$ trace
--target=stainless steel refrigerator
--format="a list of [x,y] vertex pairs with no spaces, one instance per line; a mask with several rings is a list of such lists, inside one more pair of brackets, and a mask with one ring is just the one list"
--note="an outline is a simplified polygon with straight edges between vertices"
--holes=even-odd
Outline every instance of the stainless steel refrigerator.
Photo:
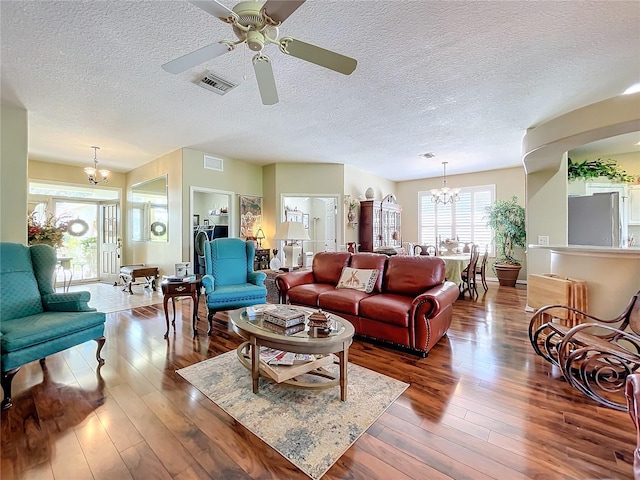
[[568,245],[574,245],[603,246],[620,247],[621,225],[618,191],[589,195],[568,197]]

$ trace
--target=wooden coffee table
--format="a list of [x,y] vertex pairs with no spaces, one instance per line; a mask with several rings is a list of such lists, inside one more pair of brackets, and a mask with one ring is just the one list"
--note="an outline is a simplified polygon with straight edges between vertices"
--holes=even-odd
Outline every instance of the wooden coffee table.
[[[340,397],[343,402],[347,397],[347,375],[348,353],[355,331],[353,325],[345,319],[334,314],[330,314],[333,325],[332,333],[326,337],[313,337],[309,335],[308,328],[292,335],[286,335],[272,331],[264,324],[260,315],[250,319],[245,308],[229,311],[230,324],[233,330],[245,340],[236,350],[241,363],[251,371],[253,383],[253,393],[258,393],[260,376],[268,378],[278,383],[283,383],[300,388],[322,389],[340,385]],[[262,346],[295,353],[322,355],[314,361],[287,367],[279,366],[273,368],[260,362],[259,355],[261,345]],[[328,363],[333,363],[333,353],[338,358],[339,371],[337,375],[322,368]],[[323,379],[317,382],[306,382],[297,377],[304,374],[314,375]],[[304,311],[306,319],[314,310],[301,307],[292,307]]]

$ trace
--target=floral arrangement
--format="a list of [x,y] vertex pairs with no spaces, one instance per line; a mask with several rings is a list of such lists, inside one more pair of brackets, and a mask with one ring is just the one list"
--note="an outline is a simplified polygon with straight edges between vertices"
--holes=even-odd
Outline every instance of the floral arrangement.
[[45,216],[44,221],[39,220],[36,211],[28,216],[27,226],[28,234],[28,245],[41,244],[47,244],[55,248],[60,248],[63,243],[63,234],[68,230],[68,223],[65,218],[57,217],[49,213]]

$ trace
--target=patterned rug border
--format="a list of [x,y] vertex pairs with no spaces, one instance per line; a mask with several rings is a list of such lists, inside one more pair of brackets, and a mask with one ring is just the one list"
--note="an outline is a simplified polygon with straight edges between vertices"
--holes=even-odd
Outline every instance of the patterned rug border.
[[[242,366],[234,350],[175,371],[228,414],[307,475],[314,480],[320,479],[333,465],[379,418],[410,385],[353,363],[348,363],[348,397],[346,403],[339,400],[339,386],[317,391],[312,391],[276,384],[268,380],[260,379],[260,392],[255,397],[252,392],[250,372]],[[318,433],[307,430],[310,425],[321,425]],[[306,412],[317,415],[310,422]],[[318,411],[318,405],[326,406],[322,411]],[[277,414],[267,415],[277,408]],[[328,369],[337,368],[337,365],[331,365]],[[285,415],[288,421],[281,421]],[[325,431],[335,432],[327,435]],[[209,367],[215,365],[215,370]]]

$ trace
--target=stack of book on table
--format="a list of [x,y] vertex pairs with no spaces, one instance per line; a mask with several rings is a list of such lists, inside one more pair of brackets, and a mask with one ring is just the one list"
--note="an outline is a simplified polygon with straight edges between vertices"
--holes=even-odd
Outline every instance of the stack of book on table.
[[304,323],[305,317],[304,311],[284,306],[276,306],[276,308],[270,309],[264,312],[262,316],[263,320],[283,328],[287,329]]

